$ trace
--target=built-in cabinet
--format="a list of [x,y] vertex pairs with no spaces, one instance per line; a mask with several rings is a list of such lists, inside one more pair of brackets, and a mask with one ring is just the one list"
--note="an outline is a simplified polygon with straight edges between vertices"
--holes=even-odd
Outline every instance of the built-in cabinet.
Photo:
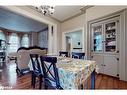
[[96,61],[99,67],[99,73],[101,73],[117,77],[119,76],[119,71],[118,67],[119,63],[119,38],[120,33],[119,26],[120,26],[119,24],[120,18],[118,17],[120,16],[111,18],[96,22],[92,23],[91,23],[90,27],[91,43],[91,59]]

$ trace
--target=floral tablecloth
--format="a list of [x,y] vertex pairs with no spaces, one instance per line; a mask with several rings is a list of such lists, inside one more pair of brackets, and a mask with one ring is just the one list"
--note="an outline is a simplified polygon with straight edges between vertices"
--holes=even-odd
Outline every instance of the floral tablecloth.
[[[80,85],[84,83],[86,79],[90,76],[93,71],[96,70],[96,72],[98,68],[95,61],[88,60],[76,59],[71,58],[59,57],[57,55],[57,63],[56,65],[58,69],[59,78],[60,82],[60,86],[64,89],[78,89]],[[32,69],[31,63],[30,61],[28,67],[29,65],[30,69],[31,71]]]
[[[66,59],[63,59],[57,62],[60,64],[57,64],[58,72],[59,74],[60,84],[63,89],[78,89],[80,85],[84,83],[87,78],[89,77],[94,70],[97,70],[97,66],[95,61],[86,60],[76,59],[68,58],[64,58]],[[65,62],[62,62],[63,61]]]

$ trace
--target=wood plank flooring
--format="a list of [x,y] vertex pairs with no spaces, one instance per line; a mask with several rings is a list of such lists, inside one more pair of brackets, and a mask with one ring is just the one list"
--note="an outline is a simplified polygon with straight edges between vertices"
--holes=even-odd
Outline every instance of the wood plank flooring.
[[[10,88],[3,88],[6,89],[34,89],[31,86],[31,74],[29,73],[30,74],[26,74],[23,76],[19,76],[17,75],[15,70],[16,66],[15,63],[11,62],[12,63],[5,64],[7,65],[2,68],[4,68],[2,72],[1,74],[0,72],[0,86],[7,87],[12,87]],[[96,78],[95,89],[127,89],[127,82],[119,80],[120,79],[118,79],[110,76],[100,74],[96,75]],[[87,88],[84,89],[90,89],[90,78],[88,78]],[[36,89],[38,89],[38,83],[36,86]]]

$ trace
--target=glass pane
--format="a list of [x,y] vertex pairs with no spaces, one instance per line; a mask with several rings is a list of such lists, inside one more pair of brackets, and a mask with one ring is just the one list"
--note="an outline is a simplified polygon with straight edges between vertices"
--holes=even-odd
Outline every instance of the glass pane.
[[105,24],[105,52],[115,52],[116,50],[116,22],[110,22],[112,23]]
[[22,38],[21,45],[24,47],[29,47],[29,39],[28,34],[25,34]]
[[94,52],[102,52],[102,47],[103,49],[102,42],[103,38],[102,37],[102,26],[97,26],[93,28],[93,32],[94,40]]
[[9,38],[9,42],[10,44],[8,49],[9,51],[8,50],[9,53],[14,52],[16,52],[19,46],[19,39],[17,35],[18,34],[13,33]]
[[5,35],[0,29],[0,50],[5,50],[6,48],[5,40],[6,41]]

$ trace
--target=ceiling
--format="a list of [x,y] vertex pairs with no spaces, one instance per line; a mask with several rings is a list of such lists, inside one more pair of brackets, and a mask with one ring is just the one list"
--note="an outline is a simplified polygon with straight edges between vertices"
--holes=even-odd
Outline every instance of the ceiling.
[[[69,19],[81,14],[82,12],[91,7],[93,6],[78,6],[75,5],[71,6],[56,6],[54,7],[55,11],[53,14],[52,13],[50,17],[55,19],[61,22],[63,22]],[[35,7],[31,6],[28,6],[31,8],[37,11]]]
[[52,16],[53,17],[58,20],[61,21],[61,22],[66,20],[76,15],[77,14],[78,14],[82,11],[80,9],[84,7],[82,6],[55,6],[54,10],[55,8],[55,11]]
[[0,27],[1,27],[12,30],[17,31],[25,32],[29,32],[32,31],[37,32],[41,30],[46,29],[48,26],[45,24],[29,18],[25,17],[15,13],[9,11],[2,8],[0,8]]

